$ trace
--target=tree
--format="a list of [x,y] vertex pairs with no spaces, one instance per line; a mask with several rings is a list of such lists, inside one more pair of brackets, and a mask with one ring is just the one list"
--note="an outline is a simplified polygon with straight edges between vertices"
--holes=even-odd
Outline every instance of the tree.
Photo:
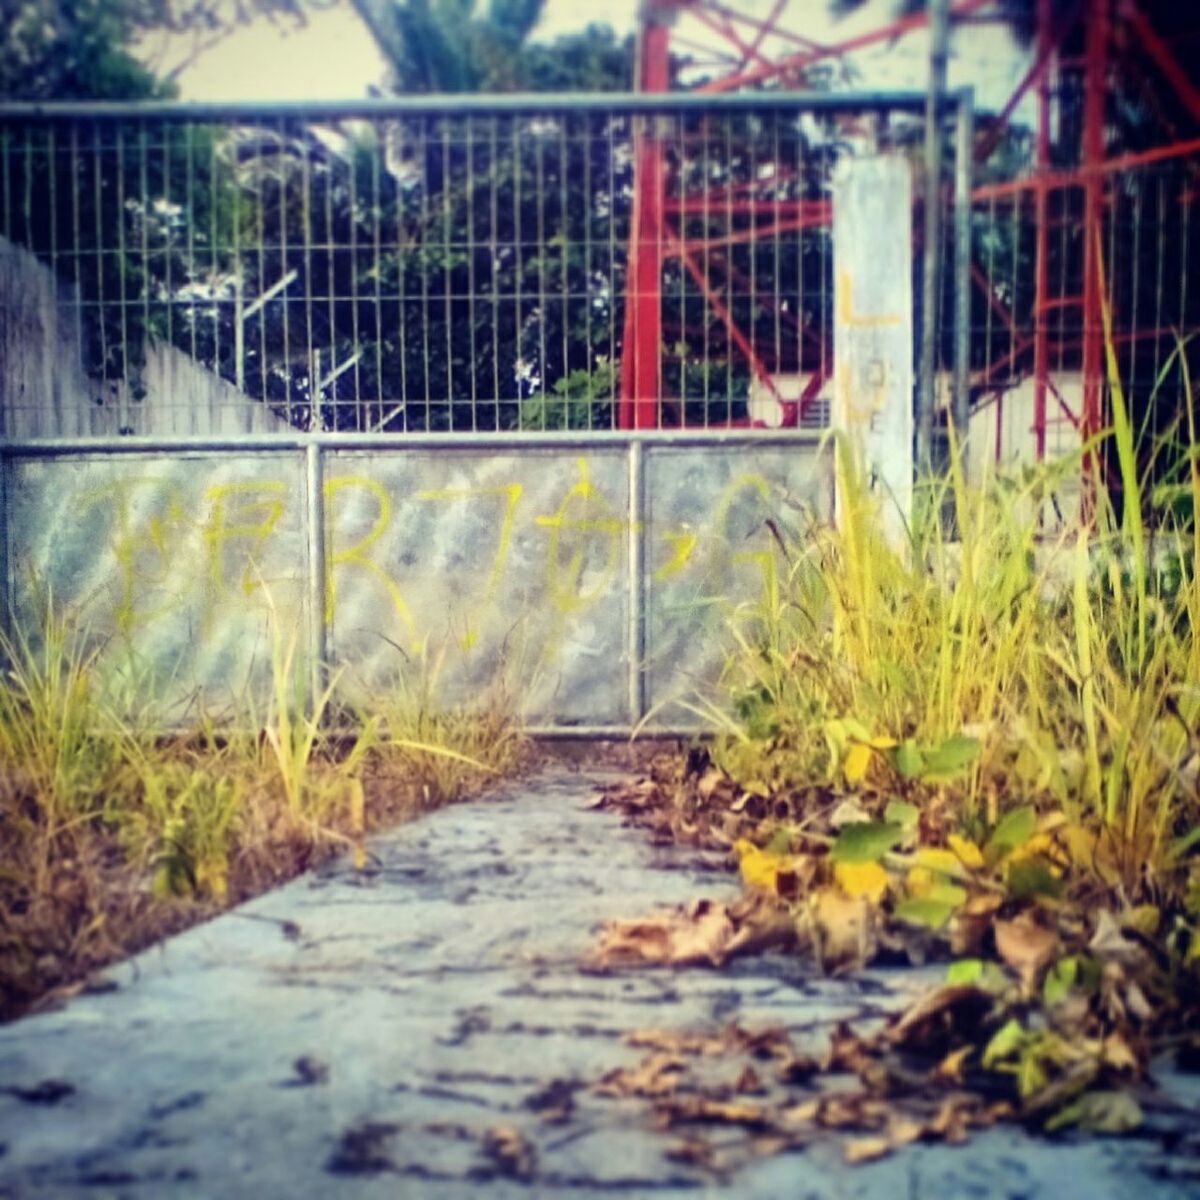
[[0,21],[7,35],[0,49],[0,98],[11,100],[94,99],[143,99],[166,94],[167,90],[133,56],[128,48],[133,38],[143,0],[0,0]]

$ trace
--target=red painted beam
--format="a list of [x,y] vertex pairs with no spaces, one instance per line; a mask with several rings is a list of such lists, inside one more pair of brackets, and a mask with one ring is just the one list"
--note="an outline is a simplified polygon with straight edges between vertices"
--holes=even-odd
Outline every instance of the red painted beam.
[[[1060,190],[1066,188],[1084,186],[1089,178],[1125,171],[1167,160],[1200,154],[1200,138],[1173,143],[1143,151],[1126,154],[1094,164],[1085,164],[1077,171],[1048,174],[1042,181],[1047,190]],[[980,186],[972,191],[973,202],[995,199],[1007,199],[1038,188],[1040,182],[1035,176],[1024,179]]]
[[[650,118],[644,118],[635,138],[634,200],[626,282],[626,302],[621,365],[621,393],[617,409],[618,427],[624,430],[654,428],[659,424],[661,321],[661,283],[663,240],[662,207],[665,181],[663,151]],[[669,90],[669,30],[665,24],[647,23],[642,30],[640,91],[657,93]]]
[[1140,40],[1145,51],[1171,86],[1193,120],[1200,122],[1200,92],[1177,61],[1166,43],[1156,32],[1133,0],[1124,0],[1121,6],[1121,15]]
[[974,161],[978,164],[984,163],[995,148],[1013,113],[1030,87],[1038,85],[1039,91],[1050,67],[1054,56],[1062,42],[1078,21],[1081,9],[1081,2],[1076,4],[1062,23],[1051,33],[1049,22],[1049,9],[1043,15],[1042,10],[1045,0],[1038,0],[1039,25],[1037,54],[1034,62],[974,149]]
[[[928,23],[928,13],[921,12],[897,20],[881,28],[843,42],[786,56],[772,64],[745,71],[704,84],[696,90],[703,93],[718,93],[731,91],[799,70],[829,57],[838,57],[880,42],[891,40]],[[961,0],[951,8],[950,18],[971,14],[994,0]]]
[[669,227],[665,232],[667,247],[670,252],[680,257],[686,269],[698,286],[710,307],[726,328],[730,338],[746,359],[752,371],[776,399],[783,403],[773,379],[756,353],[752,345],[737,325],[731,314],[712,287],[685,245],[681,243]]

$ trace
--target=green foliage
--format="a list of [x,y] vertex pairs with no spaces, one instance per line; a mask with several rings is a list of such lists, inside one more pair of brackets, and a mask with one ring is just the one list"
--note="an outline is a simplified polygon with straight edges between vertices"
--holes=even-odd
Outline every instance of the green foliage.
[[603,363],[591,370],[576,370],[555,382],[551,395],[537,395],[521,405],[520,425],[522,429],[552,430],[574,430],[612,427],[611,408],[613,396],[614,372],[608,364]]
[[171,87],[157,81],[128,51],[137,19],[145,7],[141,0],[2,0],[0,14],[6,36],[0,47],[0,99],[29,101],[79,99],[114,100],[138,100],[171,95]]

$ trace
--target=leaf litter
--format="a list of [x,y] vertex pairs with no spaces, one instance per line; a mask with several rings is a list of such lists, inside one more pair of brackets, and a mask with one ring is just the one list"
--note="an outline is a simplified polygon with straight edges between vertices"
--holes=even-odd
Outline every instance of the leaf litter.
[[[1098,839],[1056,814],[1040,818],[1031,806],[1015,807],[973,837],[952,824],[952,810],[823,785],[771,795],[766,788],[743,787],[694,749],[685,760],[664,754],[639,779],[607,787],[595,802],[648,831],[654,841],[723,852],[744,883],[743,896],[728,904],[702,898],[663,912],[607,923],[584,963],[592,971],[641,967],[721,967],[738,955],[779,951],[807,956],[826,974],[849,973],[870,964],[947,962],[946,981],[867,1034],[840,1023],[820,1058],[798,1050],[784,1030],[637,1031],[626,1040],[647,1053],[638,1066],[611,1071],[595,1084],[596,1094],[646,1102],[655,1127],[678,1136],[668,1155],[723,1175],[753,1157],[803,1148],[819,1135],[841,1134],[847,1163],[871,1162],[915,1141],[961,1142],[1002,1120],[1051,1133],[1069,1129],[1117,1135],[1143,1128],[1146,1111],[1171,1106],[1154,1091],[1149,1065],[1156,1052],[1171,1044],[1185,1070],[1200,1054],[1197,969],[1162,932],[1162,914],[1153,904],[1133,905],[1094,865],[1105,852]],[[954,739],[934,766],[949,773],[970,759],[970,739]],[[919,769],[902,745],[871,748],[912,770]],[[848,764],[846,784],[859,788],[867,772],[858,761]],[[712,1073],[714,1059],[730,1064],[724,1073]]]

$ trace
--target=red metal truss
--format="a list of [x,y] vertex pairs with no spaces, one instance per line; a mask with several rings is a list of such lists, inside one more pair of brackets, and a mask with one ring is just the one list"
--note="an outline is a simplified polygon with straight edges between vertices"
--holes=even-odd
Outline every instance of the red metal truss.
[[[1033,372],[1033,451],[1039,459],[1047,452],[1047,425],[1066,418],[1087,438],[1104,422],[1105,378],[1102,289],[1122,268],[1105,260],[1112,235],[1122,191],[1112,181],[1122,173],[1200,157],[1200,88],[1181,64],[1182,39],[1156,30],[1139,0],[1078,0],[1067,8],[1037,0],[1036,37],[1030,68],[974,142],[974,160],[985,168],[1026,96],[1035,96],[1034,169],[1028,176],[987,181],[971,191],[974,204],[1032,200],[1032,288],[1016,298],[996,289],[977,264],[970,273],[999,322],[1000,353],[971,375],[973,387],[985,390],[1001,378]],[[814,331],[735,268],[730,248],[830,224],[828,199],[777,198],[780,189],[802,183],[801,171],[789,165],[761,178],[690,190],[675,169],[653,122],[645,121],[635,136],[635,186],[618,418],[622,428],[645,428],[662,422],[663,383],[663,271],[679,268],[693,281],[710,315],[698,328],[721,327],[720,341],[782,405],[786,422],[797,421],[828,378],[828,331]],[[756,14],[739,10],[735,0],[645,0],[640,33],[639,88],[650,92],[668,89],[671,45],[702,48],[722,72],[697,89],[711,94],[764,87],[801,86],[810,68],[897,38],[928,24],[928,12],[917,12],[831,44],[805,35],[809,0],[761,0]],[[1121,81],[1134,81],[1163,134],[1157,145],[1108,156],[1109,97]],[[722,300],[723,288],[734,286],[761,316],[774,306],[774,329],[788,328],[787,356],[762,347],[762,327],[739,327],[732,305]],[[1083,102],[1077,145],[1063,144],[1055,126],[1055,99],[1064,80],[1078,80]],[[801,367],[801,345],[821,367],[809,375],[799,404],[781,399],[776,374]],[[1004,16],[999,0],[952,0],[951,19],[963,25]],[[1139,322],[1135,310],[1113,341],[1131,346],[1162,335],[1159,321]],[[1081,374],[1081,412],[1071,413],[1053,376],[1069,366]],[[1012,214],[1027,231],[1029,208]],[[1072,253],[1069,276],[1062,264],[1068,243]],[[688,20],[700,38],[687,41]],[[695,333],[698,319],[690,314],[685,322]]]

